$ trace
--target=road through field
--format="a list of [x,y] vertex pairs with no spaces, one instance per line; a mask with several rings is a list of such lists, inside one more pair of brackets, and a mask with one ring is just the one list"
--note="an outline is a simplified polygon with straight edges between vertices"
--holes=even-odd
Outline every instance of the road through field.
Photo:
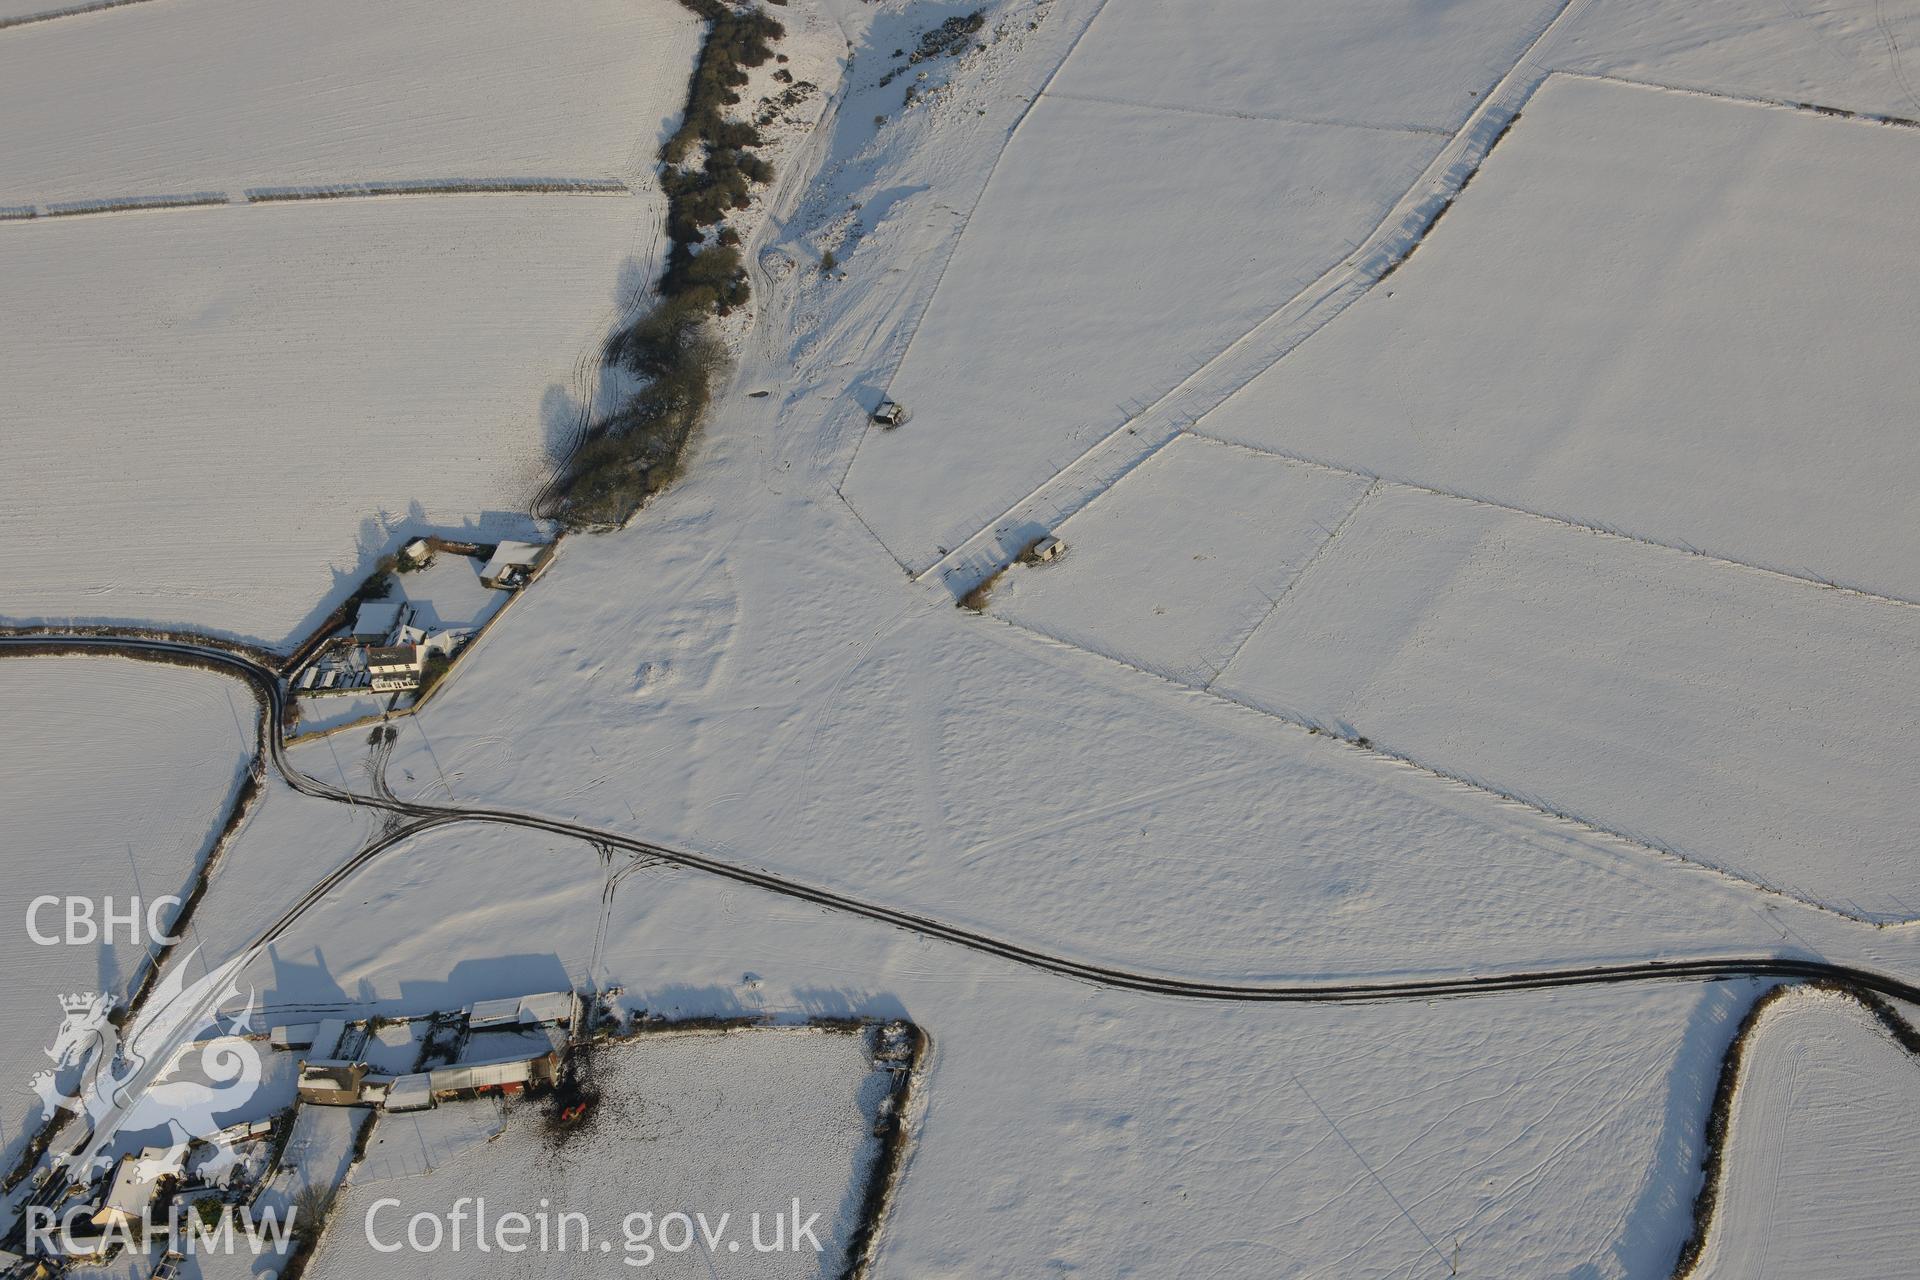
[[202,666],[246,680],[262,702],[262,750],[288,785],[304,795],[358,806],[411,820],[366,846],[309,888],[255,942],[262,945],[277,938],[319,901],[365,866],[419,831],[462,822],[513,826],[586,841],[735,882],[999,958],[1023,967],[1100,986],[1187,999],[1249,1003],[1362,1003],[1437,999],[1523,990],[1658,981],[1706,981],[1753,978],[1830,982],[1899,1000],[1920,1003],[1920,984],[1871,969],[1795,955],[1714,956],[1435,977],[1334,982],[1216,982],[1086,962],[744,865],[594,827],[522,811],[479,806],[429,804],[399,799],[389,792],[359,793],[326,783],[299,771],[285,755],[282,735],[286,693],[280,673],[249,653],[192,639],[101,633],[84,635],[24,634],[0,636],[0,656],[109,655]]

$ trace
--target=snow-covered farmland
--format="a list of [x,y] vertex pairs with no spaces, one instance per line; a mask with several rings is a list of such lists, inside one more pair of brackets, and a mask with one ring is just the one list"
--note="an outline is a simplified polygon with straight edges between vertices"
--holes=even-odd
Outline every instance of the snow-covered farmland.
[[1386,750],[1830,906],[1882,919],[1920,916],[1920,877],[1911,859],[1910,782],[1920,764],[1920,692],[1910,668],[1920,644],[1920,610],[1425,492],[1387,485],[1370,497],[1213,686],[1227,696],[1348,734],[1368,736]]
[[452,12],[431,0],[347,0],[269,6],[242,0],[154,0],[113,11],[19,27],[0,35],[0,119],[7,121],[7,146],[0,153],[0,206],[216,190],[239,199],[248,188],[325,185],[360,181],[525,178],[609,178],[649,184],[663,119],[680,103],[701,28],[677,0],[594,0],[550,6],[515,0],[471,0]]
[[[710,879],[644,866],[619,879],[608,916],[548,888],[564,873],[592,887],[599,863],[590,849],[552,849],[522,833],[455,829],[430,835],[344,887],[301,934],[325,946],[311,965],[282,963],[270,1009],[340,1001],[339,978],[362,1013],[550,986],[552,969],[501,962],[530,938],[556,957],[600,952],[602,981],[625,986],[624,1004],[676,1016],[911,1016],[935,1035],[908,1174],[886,1232],[886,1268],[921,1277],[1026,1277],[1048,1262],[1094,1274],[1205,1275],[1261,1280],[1293,1269],[1347,1275],[1417,1274],[1458,1257],[1493,1275],[1661,1276],[1687,1230],[1706,1111],[1721,1055],[1754,990],[1744,983],[1527,994],[1416,1005],[1246,1009],[1097,990]],[[738,1163],[737,1120],[760,1160],[806,1186],[824,1166],[816,1138],[761,1121],[761,1108],[847,1097],[844,1075],[792,1094],[793,1068],[762,1057],[757,1033],[716,1042],[732,1058],[701,1068],[703,1105],[681,1100],[678,1071],[646,1071],[638,1125],[607,1114],[587,1157],[551,1148],[526,1111],[494,1142],[472,1124],[423,1146],[386,1118],[365,1169],[383,1180],[356,1186],[337,1214],[320,1275],[373,1262],[360,1233],[366,1205],[382,1194],[439,1205],[483,1192],[496,1210],[522,1209],[527,1196],[586,1208],[752,1210],[760,1176]],[[636,1146],[657,1118],[675,1126],[692,1113],[698,1156],[681,1156],[677,1130]],[[602,1055],[605,1063],[654,1047],[646,1041]],[[844,1186],[852,1164],[844,1150],[833,1161]],[[451,1107],[428,1122],[455,1124]]]
[[1746,1048],[1727,1141],[1718,1205],[1695,1276],[1700,1280],[1790,1280],[1817,1275],[1826,1280],[1872,1280],[1910,1273],[1920,1251],[1920,1219],[1910,1212],[1887,1213],[1890,1203],[1912,1206],[1911,1190],[1920,1184],[1920,1061],[1900,1046],[1865,1008],[1847,996],[1817,992],[1789,994],[1763,1011]]
[[1149,0],[1110,0],[1087,37],[1048,88],[1049,96],[1117,97],[1136,102],[1236,115],[1342,122],[1378,128],[1417,127],[1443,131],[1459,126],[1489,87],[1504,74],[1564,6],[1563,0],[1357,0],[1289,8],[1279,23],[1271,0],[1209,0],[1205,3],[1170,4]]
[[1441,144],[1431,133],[1321,126],[1161,109],[1128,103],[1043,97],[1020,125],[971,216],[889,391],[917,415],[900,431],[869,430],[845,479],[844,494],[899,559],[919,570],[997,516],[1279,306],[1371,231]]
[[187,625],[280,642],[300,633],[356,585],[377,556],[428,530],[488,539],[530,532],[526,508],[553,451],[576,430],[597,344],[653,273],[660,211],[653,199],[496,195],[370,199],[116,215],[0,225],[0,273],[9,281],[9,305],[0,317],[0,378],[11,463],[0,475],[0,531],[22,554],[2,607],[9,616],[138,620]]
[[1909,224],[1920,195],[1920,130],[1560,76],[1542,87],[1478,176],[1403,268],[1199,424],[1203,433],[1902,597],[1920,598],[1920,529],[1911,518],[1911,493],[1920,479],[1920,437],[1905,427],[1920,411],[1920,368],[1910,358],[1910,280],[1920,266]]
[[[716,518],[698,474],[651,509],[648,527],[679,536],[574,540],[529,596],[502,617],[423,712],[401,723],[388,778],[401,796],[518,806],[704,850],[1087,957],[1221,976],[1451,971],[1461,966],[1636,955],[1646,946],[1738,950],[1778,939],[1749,909],[1752,889],[1706,870],[1593,837],[1264,716],[932,600],[901,599],[897,576],[858,528],[805,499],[741,496],[751,521]],[[363,789],[368,746],[353,733],[293,750],[300,768]],[[442,905],[484,922],[498,884],[485,876]],[[392,943],[399,955],[434,963],[408,936]],[[1071,566],[1076,548],[1040,573]],[[344,962],[335,928],[327,954]]]
[[[32,24],[61,15],[74,16],[73,10],[105,3],[109,0],[0,0],[0,28]],[[133,3],[144,3],[148,0],[132,0]]]
[[[762,1277],[840,1275],[877,1145],[870,1132],[888,1081],[870,1065],[863,1035],[768,1029],[728,1034],[650,1034],[597,1051],[592,1071],[599,1101],[581,1129],[550,1133],[545,1108],[534,1102],[508,1109],[496,1140],[442,1142],[441,1133],[472,1134],[471,1110],[493,1114],[494,1102],[446,1104],[428,1113],[384,1116],[377,1124],[364,1164],[354,1170],[312,1271],[319,1280],[356,1280],[393,1275],[396,1256],[413,1276],[607,1275],[611,1258],[648,1275]],[[377,1251],[374,1245],[405,1241],[409,1217],[428,1212],[445,1221],[461,1197],[483,1198],[490,1219],[516,1211],[536,1220],[566,1212],[585,1215],[586,1228],[574,1227],[565,1245],[523,1254],[475,1253],[469,1223],[465,1249]],[[716,1240],[684,1249],[677,1225],[660,1222],[673,1213],[703,1214]],[[403,1157],[441,1148],[448,1153],[430,1166],[392,1165],[422,1176],[378,1177],[389,1144]],[[792,1237],[795,1198],[801,1222],[818,1213],[813,1228],[823,1253]],[[775,1217],[781,1221],[781,1251],[755,1250],[755,1213],[761,1245],[773,1245]],[[650,1230],[642,1236],[637,1213],[650,1214]]]
[[[121,914],[136,894],[146,900],[185,893],[215,838],[252,755],[256,708],[244,687],[207,671],[105,658],[8,658],[0,666],[0,813],[4,813],[8,895],[0,925],[0,971],[7,975],[6,1035],[0,1059],[0,1161],[9,1156],[40,1115],[29,1077],[51,1065],[41,1054],[61,1023],[60,993],[103,990],[123,999],[148,950],[119,924],[113,944],[39,945],[28,933],[29,903],[43,895],[89,899],[98,918],[108,894]],[[64,935],[63,905],[43,906],[35,923],[44,937]]]
[[[377,830],[371,816],[362,808],[305,797],[280,783],[265,784],[215,866],[202,902],[196,907],[192,943],[209,955],[231,956],[246,948],[288,908],[290,887],[297,886],[294,897],[353,856]],[[298,984],[304,991],[311,986],[311,964],[323,957],[314,949],[296,956],[277,946],[245,979],[265,1002],[273,1002],[275,990]],[[358,788],[368,788],[368,775],[363,770],[355,777]],[[306,1017],[290,1017],[281,1021],[308,1021]]]
[[[958,611],[943,586],[913,585],[835,495],[871,398],[908,342],[976,193],[988,192],[954,272],[1042,123],[1078,99],[1041,100],[990,184],[1007,130],[1088,22],[1090,51],[1140,0],[993,4],[976,51],[933,66],[920,104],[904,112],[885,54],[967,4],[824,3],[860,53],[854,86],[787,172],[816,181],[771,193],[765,227],[749,235],[757,309],[734,317],[746,397],[728,392],[687,475],[620,535],[581,540],[465,661],[460,678],[401,728],[386,778],[399,795],[574,818],[818,883],[1046,950],[1171,975],[1306,981],[1359,974],[1479,972],[1659,956],[1811,953],[1911,974],[1920,940],[1912,928],[1878,929],[1568,823],[1001,622]],[[577,982],[624,986],[626,1005],[683,1014],[912,1016],[936,1037],[907,1176],[882,1243],[882,1275],[1335,1275],[1664,1276],[1686,1231],[1711,1084],[1753,983],[1665,984],[1368,1007],[1231,1007],[1099,989],[681,869],[524,831],[463,823],[402,840],[297,919],[253,978],[272,1014],[405,1012]],[[237,949],[375,831],[378,815],[272,790],[213,881],[199,931],[211,950]],[[1439,104],[1500,66],[1464,39],[1421,61],[1422,22],[1387,22],[1378,42],[1312,41],[1336,16],[1328,6],[1243,6],[1273,50],[1325,48],[1322,84],[1363,83]],[[1097,610],[1080,576],[1124,555],[1129,528],[1174,520],[1136,499],[1225,446],[1188,439],[1082,510],[1066,560],[1002,583],[1004,605],[1086,608],[1087,638],[1139,623]],[[1091,290],[1088,310],[1165,303],[1102,378],[1178,353],[1168,377],[1237,336],[1200,289],[1162,299]],[[1216,645],[1277,568],[1265,557],[1212,580],[1186,631],[1141,630],[1142,654]],[[294,750],[300,767],[366,791],[383,754],[348,733]],[[965,413],[1001,392],[973,385],[862,452],[896,446],[906,475],[919,430],[968,431]],[[1283,343],[1236,343],[1187,413],[1247,382]],[[1266,245],[1313,221],[1289,194],[1227,226]],[[437,1179],[510,1154],[473,1123],[418,1151],[459,1154]],[[1018,401],[1022,419],[1053,430],[1090,391],[1058,379]],[[1145,216],[1086,203],[1055,221],[1078,244]],[[982,450],[926,461],[957,486],[1011,483]],[[1357,269],[1293,313],[1302,334],[1365,289]],[[1231,249],[1174,230],[1152,247],[1215,271]],[[1385,291],[1404,289],[1467,215],[1489,172]],[[1116,322],[1066,306],[1041,342]],[[1497,11],[1464,4],[1406,7],[1434,24]],[[1204,496],[1188,512],[1209,540],[1232,521]],[[1252,508],[1243,525],[1263,544],[1287,518]],[[1125,157],[1091,112],[1082,143]],[[1448,386],[1491,375],[1479,360],[1441,370]],[[1758,576],[1658,549],[1635,548],[1669,563]],[[1557,728],[1542,732],[1544,771],[1562,766]],[[1544,53],[1508,82],[1529,90],[1551,62]],[[1027,321],[995,297],[992,324],[1012,332]],[[1813,613],[1804,622],[1823,645],[1838,624]],[[1246,470],[1293,475],[1298,465],[1259,458]],[[404,1175],[412,1152],[364,1168]],[[831,244],[841,266],[801,270]]]
[[[362,1015],[419,1015],[492,998],[592,985],[601,892],[613,873],[581,842],[481,825],[457,825],[423,834],[387,850],[306,913],[246,970],[245,979],[282,1021],[352,1008]],[[305,891],[359,848],[353,829],[338,818],[308,837],[295,825],[308,802],[276,792],[258,832],[251,828],[235,842],[236,854],[210,888],[196,935],[213,952],[235,955],[286,909],[289,879]],[[346,734],[311,749],[346,759],[362,735]],[[355,785],[368,787],[368,775],[355,768]],[[403,771],[390,780],[406,790]]]
[[1909,0],[1718,0],[1710,4],[1673,3],[1669,0],[1608,0],[1587,6],[1554,51],[1556,67],[1726,93],[1920,119],[1920,6]]
[[1217,675],[1368,488],[1367,480],[1185,435],[1157,454],[1108,494],[1055,531],[1069,550],[1057,563],[1014,566],[991,591],[993,614],[1186,683],[1204,685]]
[[281,645],[319,618],[406,535],[433,530],[486,539],[530,532],[526,505],[596,394],[594,356],[616,317],[643,297],[662,250],[653,152],[682,103],[701,24],[674,0],[597,0],[556,10],[499,0],[463,6],[456,21],[434,4],[353,0],[272,8],[221,0],[155,1],[0,30],[0,110],[11,130],[0,168],[0,207],[203,193],[237,203],[250,189],[543,179],[618,181],[617,194],[451,194],[206,207],[0,222],[0,275],[10,286],[0,326],[0,424],[11,449],[0,485],[0,526],[20,566],[0,607],[8,618],[85,618],[191,626]]

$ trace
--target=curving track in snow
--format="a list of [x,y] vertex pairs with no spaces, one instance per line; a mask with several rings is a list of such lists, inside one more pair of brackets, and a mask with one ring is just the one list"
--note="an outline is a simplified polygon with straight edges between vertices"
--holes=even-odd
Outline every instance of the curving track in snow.
[[1512,991],[1659,981],[1705,981],[1758,978],[1826,982],[1920,1004],[1920,984],[1871,969],[1787,955],[1703,957],[1434,977],[1333,982],[1204,982],[1078,960],[748,866],[590,826],[519,811],[479,806],[431,804],[345,790],[302,773],[286,756],[282,739],[286,695],[280,671],[259,656],[191,638],[102,633],[81,635],[40,633],[0,636],[0,657],[99,654],[207,667],[245,680],[262,705],[261,748],[283,780],[301,794],[384,812],[411,821],[371,843],[307,890],[256,942],[272,941],[341,883],[417,832],[455,823],[478,822],[536,830],[614,848],[942,941],[1034,970],[1100,986],[1179,998],[1242,1003],[1363,1003],[1473,996]]

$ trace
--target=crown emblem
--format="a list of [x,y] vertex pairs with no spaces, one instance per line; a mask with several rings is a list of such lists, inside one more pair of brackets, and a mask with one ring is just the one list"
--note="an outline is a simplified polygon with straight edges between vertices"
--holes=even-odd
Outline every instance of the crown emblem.
[[98,993],[73,993],[59,996],[59,1001],[64,1011],[70,1013],[85,1013],[92,1009],[96,1000],[99,998]]

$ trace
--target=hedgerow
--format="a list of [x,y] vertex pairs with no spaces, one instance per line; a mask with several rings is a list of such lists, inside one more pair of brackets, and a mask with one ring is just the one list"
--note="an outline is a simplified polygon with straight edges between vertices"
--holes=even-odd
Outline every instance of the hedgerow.
[[736,254],[715,262],[700,262],[727,246],[703,247],[709,230],[751,203],[751,185],[770,182],[773,167],[750,149],[764,144],[762,136],[754,124],[726,118],[725,111],[741,101],[736,89],[748,83],[747,69],[765,64],[773,55],[772,42],[784,35],[784,26],[759,9],[737,10],[719,0],[681,0],[682,4],[709,22],[710,28],[696,65],[682,122],[661,148],[662,186],[668,198],[668,234],[671,245],[660,291],[668,299],[694,294],[723,316],[748,297],[747,276]]
[[773,166],[752,150],[765,142],[755,124],[727,118],[726,111],[741,101],[737,89],[749,82],[748,71],[773,57],[772,43],[785,33],[780,23],[757,8],[736,8],[722,0],[680,0],[710,25],[696,64],[681,124],[661,147],[661,186],[667,198],[668,254],[656,305],[609,339],[604,355],[609,365],[620,365],[647,382],[616,413],[593,426],[575,448],[553,489],[552,512],[573,526],[604,527],[623,523],[645,498],[678,477],[684,451],[698,429],[727,360],[723,349],[708,320],[746,303],[750,290],[738,232],[724,223],[733,212],[750,207],[752,186],[772,181]]

